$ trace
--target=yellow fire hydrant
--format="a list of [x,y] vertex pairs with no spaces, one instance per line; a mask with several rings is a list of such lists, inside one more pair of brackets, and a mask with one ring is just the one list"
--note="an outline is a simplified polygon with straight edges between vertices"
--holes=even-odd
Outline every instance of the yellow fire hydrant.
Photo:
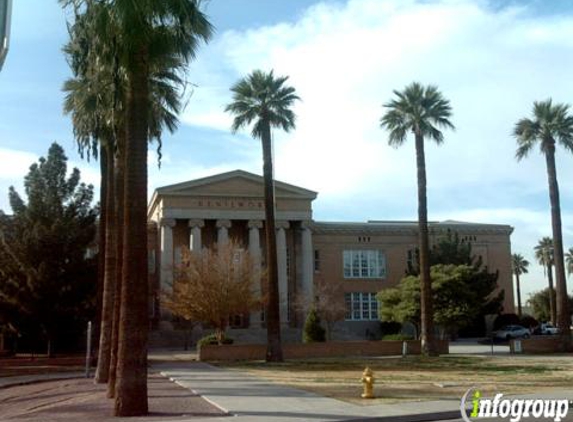
[[361,380],[364,386],[364,390],[362,394],[361,395],[362,398],[374,398],[373,389],[374,382],[374,378],[373,371],[368,367],[366,367],[363,373]]

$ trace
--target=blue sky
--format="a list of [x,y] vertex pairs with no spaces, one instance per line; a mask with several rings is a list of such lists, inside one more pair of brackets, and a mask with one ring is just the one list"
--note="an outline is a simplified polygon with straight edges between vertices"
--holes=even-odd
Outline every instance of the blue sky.
[[[202,47],[188,74],[194,88],[177,133],[164,139],[164,165],[159,171],[151,158],[150,191],[159,186],[239,168],[261,174],[260,145],[245,133],[232,135],[229,130],[231,119],[222,110],[230,99],[229,86],[254,68],[275,69],[276,74],[287,74],[303,100],[296,105],[297,130],[289,134],[275,132],[276,178],[320,192],[314,205],[315,219],[348,221],[416,219],[416,177],[413,141],[396,150],[387,146],[387,135],[378,125],[383,103],[391,98],[393,89],[400,89],[412,81],[437,84],[453,106],[456,131],[447,133],[443,146],[427,145],[429,215],[432,220],[453,219],[513,225],[512,248],[534,262],[532,249],[541,236],[551,235],[545,163],[537,152],[518,164],[514,159],[515,142],[510,133],[516,120],[530,114],[532,102],[552,97],[558,102],[573,102],[573,88],[570,75],[573,64],[573,11],[569,1],[391,0],[209,0],[205,10],[218,31],[210,44]],[[8,210],[7,191],[11,184],[21,190],[21,181],[31,163],[45,153],[50,143],[57,140],[66,150],[73,165],[80,167],[84,180],[99,186],[98,165],[82,161],[76,153],[69,119],[62,114],[62,84],[70,74],[60,49],[67,39],[66,17],[56,1],[16,0],[13,9],[11,48],[0,76],[0,209]],[[573,157],[561,149],[557,160],[566,248],[573,245]],[[523,279],[524,296],[545,286],[542,268],[533,263],[530,274]]]

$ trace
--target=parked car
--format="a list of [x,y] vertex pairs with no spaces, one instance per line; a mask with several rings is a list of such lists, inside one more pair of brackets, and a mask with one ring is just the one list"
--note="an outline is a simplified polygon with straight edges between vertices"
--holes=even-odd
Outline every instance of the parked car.
[[548,322],[549,323],[542,323],[541,326],[541,334],[547,335],[551,335],[558,334],[558,328],[553,326],[552,324]]
[[502,339],[507,340],[519,338],[530,338],[530,333],[529,329],[519,325],[507,325],[498,330],[494,332],[494,336],[498,339]]

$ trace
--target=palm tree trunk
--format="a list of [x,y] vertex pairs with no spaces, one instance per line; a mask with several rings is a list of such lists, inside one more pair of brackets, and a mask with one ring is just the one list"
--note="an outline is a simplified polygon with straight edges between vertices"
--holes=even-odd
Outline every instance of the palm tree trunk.
[[111,344],[113,312],[113,308],[115,293],[115,268],[116,262],[115,239],[115,223],[113,215],[115,189],[114,184],[114,162],[113,149],[109,142],[106,142],[102,148],[101,161],[105,160],[106,185],[105,224],[105,248],[104,285],[102,305],[102,312],[98,356],[98,363],[95,375],[95,383],[106,383],[108,380]]
[[432,296],[429,257],[429,241],[427,211],[426,182],[425,156],[424,147],[424,139],[421,134],[417,133],[415,135],[416,150],[418,181],[418,215],[419,237],[420,261],[421,308],[421,336],[422,350],[425,355],[437,355],[434,345],[433,315]]
[[267,329],[267,349],[266,360],[269,362],[282,362],[283,358],[281,342],[279,302],[278,270],[275,222],[275,205],[273,171],[271,138],[270,123],[265,119],[264,130],[262,138],[264,189],[265,214],[266,253],[267,288],[268,300],[266,313]]
[[94,338],[99,340],[95,345],[98,355],[99,353],[99,341],[101,333],[101,325],[102,321],[104,281],[105,263],[105,233],[107,205],[107,159],[104,152],[102,150],[100,158],[100,211],[98,233],[98,273],[97,282],[96,305],[96,314],[97,316],[94,328]]
[[123,205],[124,199],[124,153],[122,152],[125,147],[124,142],[119,140],[125,138],[125,131],[123,127],[118,136],[118,151],[116,163],[115,174],[116,197],[115,204],[114,213],[116,224],[116,255],[117,259],[116,266],[116,283],[112,330],[111,345],[110,363],[107,393],[107,398],[114,398],[115,396],[117,377],[117,364],[118,338],[120,311],[121,295],[122,265],[123,237],[123,215],[124,209]]
[[557,326],[559,328],[564,348],[568,349],[571,343],[570,332],[570,327],[571,321],[569,311],[567,289],[565,274],[563,244],[559,191],[556,172],[555,159],[554,142],[545,154],[547,167],[550,197],[554,253],[554,263],[556,271],[556,290],[557,298],[556,302]]
[[553,275],[553,267],[550,262],[547,265],[548,278],[549,294],[549,300],[550,322],[554,325],[556,325],[557,318],[556,315],[556,307],[555,303],[556,299],[554,284]]
[[518,306],[518,315],[521,319],[522,315],[522,306],[521,299],[520,282],[519,275],[516,271],[515,275],[516,277],[516,287]]
[[124,189],[124,224],[121,299],[121,305],[119,325],[117,375],[115,403],[115,416],[142,416],[148,414],[147,379],[147,345],[149,320],[148,307],[147,237],[147,152],[148,130],[148,84],[149,76],[147,47],[143,45],[135,46],[129,61],[126,118],[125,180]]

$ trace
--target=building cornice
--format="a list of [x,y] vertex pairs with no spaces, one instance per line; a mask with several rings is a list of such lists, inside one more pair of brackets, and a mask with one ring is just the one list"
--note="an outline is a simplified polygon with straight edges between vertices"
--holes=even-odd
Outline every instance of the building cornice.
[[[320,234],[382,234],[418,235],[418,228],[416,222],[381,221],[360,223],[362,222],[327,222],[313,221],[310,226],[314,234]],[[431,222],[429,225],[429,235],[436,235],[446,234],[449,232],[459,232],[464,234],[481,235],[493,234],[496,235],[505,235],[509,236],[513,231],[512,227],[508,225],[487,224],[473,223],[460,223],[450,224],[446,222]]]

